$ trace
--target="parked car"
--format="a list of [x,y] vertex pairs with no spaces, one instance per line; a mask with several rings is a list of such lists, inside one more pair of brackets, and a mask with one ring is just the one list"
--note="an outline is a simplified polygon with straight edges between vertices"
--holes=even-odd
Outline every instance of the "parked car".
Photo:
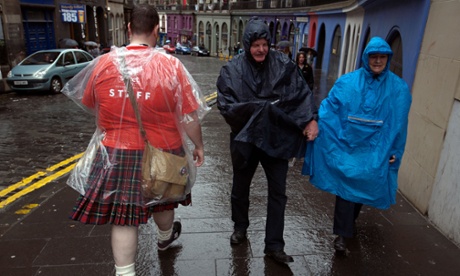
[[175,53],[178,54],[183,54],[181,55],[187,54],[191,54],[191,50],[190,50],[189,46],[188,46],[184,44],[179,44],[179,42],[176,46]]
[[210,53],[208,49],[203,46],[194,46],[191,51],[191,55],[202,56],[210,56]]
[[66,82],[78,73],[93,60],[93,57],[85,51],[78,49],[53,49],[51,50],[44,50],[38,51],[27,57],[12,69],[7,76],[7,82],[11,89],[18,92],[23,91],[49,91],[53,93],[59,93]]
[[163,48],[166,52],[171,54],[175,53],[175,49],[176,50],[174,46],[172,46],[169,44],[165,44],[163,47]]

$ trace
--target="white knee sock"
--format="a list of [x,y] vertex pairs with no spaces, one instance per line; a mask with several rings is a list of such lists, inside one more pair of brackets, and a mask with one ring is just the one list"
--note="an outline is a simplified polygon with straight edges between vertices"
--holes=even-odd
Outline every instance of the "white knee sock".
[[158,241],[166,241],[170,239],[172,233],[173,227],[172,227],[168,230],[164,231],[160,230],[157,226],[157,237]]
[[135,263],[125,266],[119,267],[115,265],[116,272],[116,276],[135,276]]

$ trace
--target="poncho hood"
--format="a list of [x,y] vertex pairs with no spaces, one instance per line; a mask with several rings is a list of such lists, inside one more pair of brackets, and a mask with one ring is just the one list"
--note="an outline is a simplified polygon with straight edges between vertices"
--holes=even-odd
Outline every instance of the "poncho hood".
[[243,45],[245,52],[245,54],[249,61],[250,61],[258,66],[262,66],[262,63],[257,63],[253,58],[250,51],[251,45],[253,42],[259,39],[266,39],[268,44],[270,43],[271,37],[270,31],[267,25],[256,17],[251,18],[246,27],[243,37]]
[[363,68],[371,75],[373,75],[373,73],[370,68],[369,65],[369,55],[374,54],[383,54],[388,55],[388,60],[385,68],[380,74],[380,76],[384,76],[389,70],[390,63],[393,55],[393,53],[390,46],[389,45],[383,38],[379,37],[373,37],[369,42],[364,51],[361,59]]
[[263,38],[270,42],[271,38],[271,36],[270,31],[268,27],[263,21],[258,19],[257,17],[253,17],[248,23],[244,33],[243,40],[243,45],[244,49],[246,52],[250,52],[250,47],[251,45],[255,40]]

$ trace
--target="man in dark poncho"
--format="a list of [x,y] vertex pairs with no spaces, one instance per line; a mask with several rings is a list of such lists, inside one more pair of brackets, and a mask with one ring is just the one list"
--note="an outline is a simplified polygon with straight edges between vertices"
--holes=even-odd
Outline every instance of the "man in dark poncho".
[[231,128],[231,139],[230,148],[233,166],[233,182],[231,198],[232,208],[232,219],[234,223],[234,231],[230,239],[231,244],[239,244],[245,241],[249,222],[248,216],[250,184],[260,161],[266,175],[268,184],[268,203],[264,254],[281,263],[293,262],[293,258],[284,252],[285,243],[283,238],[285,205],[287,201],[286,190],[286,179],[288,168],[288,158],[301,157],[307,140],[313,141],[317,135],[316,111],[312,94],[295,63],[282,53],[269,49],[271,39],[269,28],[263,21],[253,18],[248,22],[243,35],[244,54],[236,56],[223,67],[217,81],[218,96],[217,101],[219,110]]

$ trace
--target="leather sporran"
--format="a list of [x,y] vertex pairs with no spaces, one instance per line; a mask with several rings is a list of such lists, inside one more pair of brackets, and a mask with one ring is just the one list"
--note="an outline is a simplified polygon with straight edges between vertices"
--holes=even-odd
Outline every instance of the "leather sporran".
[[185,198],[185,190],[189,175],[187,158],[162,151],[154,147],[150,143],[146,143],[143,155],[142,164],[142,192],[144,197],[164,201],[179,200]]

